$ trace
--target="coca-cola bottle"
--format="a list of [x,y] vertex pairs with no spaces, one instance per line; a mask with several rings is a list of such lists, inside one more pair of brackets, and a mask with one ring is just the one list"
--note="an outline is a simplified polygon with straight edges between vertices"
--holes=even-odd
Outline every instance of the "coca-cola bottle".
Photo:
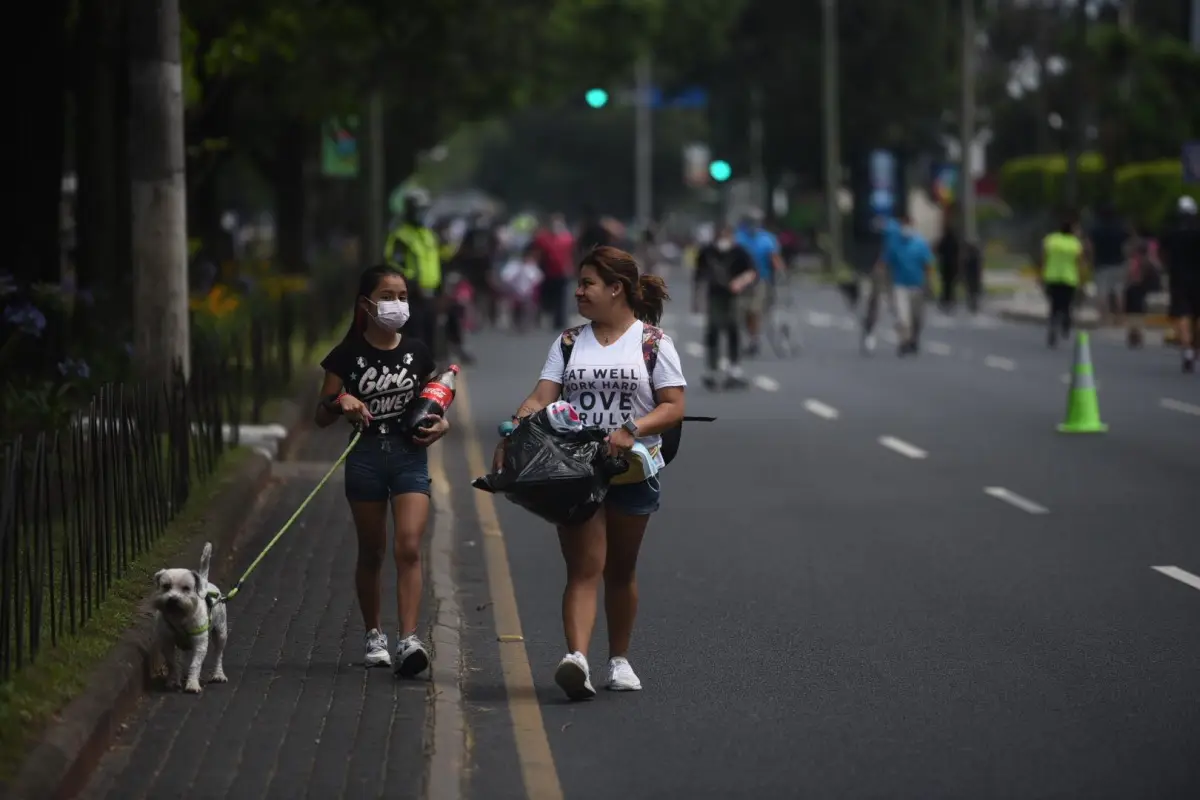
[[407,433],[415,433],[418,427],[428,427],[421,422],[429,415],[443,417],[453,401],[456,393],[456,377],[460,370],[459,365],[451,365],[448,369],[426,385],[407,413],[403,427]]

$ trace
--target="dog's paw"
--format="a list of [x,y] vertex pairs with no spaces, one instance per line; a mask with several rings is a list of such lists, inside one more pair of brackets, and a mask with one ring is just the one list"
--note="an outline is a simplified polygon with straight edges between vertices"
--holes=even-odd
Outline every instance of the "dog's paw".
[[189,681],[184,687],[183,692],[190,694],[200,694],[202,691],[202,687],[199,681]]
[[181,689],[182,683],[180,679],[168,676],[165,676],[163,682],[164,688],[169,691],[177,691]]
[[208,682],[213,683],[228,683],[228,678],[223,670],[216,670],[211,676]]

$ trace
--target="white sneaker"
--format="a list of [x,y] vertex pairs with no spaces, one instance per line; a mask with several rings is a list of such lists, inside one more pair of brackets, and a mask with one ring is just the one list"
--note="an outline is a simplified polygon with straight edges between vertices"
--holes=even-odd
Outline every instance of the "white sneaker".
[[632,669],[628,660],[624,657],[616,657],[609,660],[609,673],[607,688],[613,691],[640,691],[642,687],[641,681]]
[[394,672],[397,676],[408,678],[415,677],[428,668],[430,662],[427,650],[416,635],[412,634],[401,639],[397,646],[396,653],[396,664]]
[[555,674],[555,682],[565,692],[569,699],[575,701],[594,699],[596,692],[590,680],[590,674],[587,659],[579,652],[573,652],[566,655],[557,667]]
[[367,632],[365,639],[365,645],[366,649],[364,663],[365,667],[370,668],[380,666],[390,666],[391,662],[388,647],[388,640],[385,634],[377,629],[373,629]]
[[869,334],[862,338],[862,351],[867,354],[873,353],[876,349],[877,344],[876,342],[876,338],[873,334]]

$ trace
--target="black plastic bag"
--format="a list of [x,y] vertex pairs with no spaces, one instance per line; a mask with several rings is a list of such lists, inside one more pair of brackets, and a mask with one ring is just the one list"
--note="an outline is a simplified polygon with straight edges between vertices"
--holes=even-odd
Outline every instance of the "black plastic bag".
[[595,428],[564,434],[553,430],[543,410],[524,419],[506,439],[501,471],[475,479],[472,484],[476,489],[502,494],[514,503],[555,525],[574,526],[589,520],[605,500],[611,478],[629,469],[627,460],[609,456],[604,431]]

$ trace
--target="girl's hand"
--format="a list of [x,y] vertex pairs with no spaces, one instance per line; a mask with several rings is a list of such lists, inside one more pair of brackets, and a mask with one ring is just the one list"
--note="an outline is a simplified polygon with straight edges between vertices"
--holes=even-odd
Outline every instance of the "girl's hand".
[[609,447],[609,454],[613,456],[623,456],[631,450],[636,441],[632,434],[623,428],[619,428],[608,435],[607,440]]
[[448,420],[444,417],[433,415],[427,415],[417,429],[413,437],[414,442],[424,447],[428,447],[445,435],[450,426]]
[[364,403],[360,400],[348,394],[344,394],[338,399],[338,404],[341,409],[343,414],[352,422],[365,426],[371,422],[372,417]]

